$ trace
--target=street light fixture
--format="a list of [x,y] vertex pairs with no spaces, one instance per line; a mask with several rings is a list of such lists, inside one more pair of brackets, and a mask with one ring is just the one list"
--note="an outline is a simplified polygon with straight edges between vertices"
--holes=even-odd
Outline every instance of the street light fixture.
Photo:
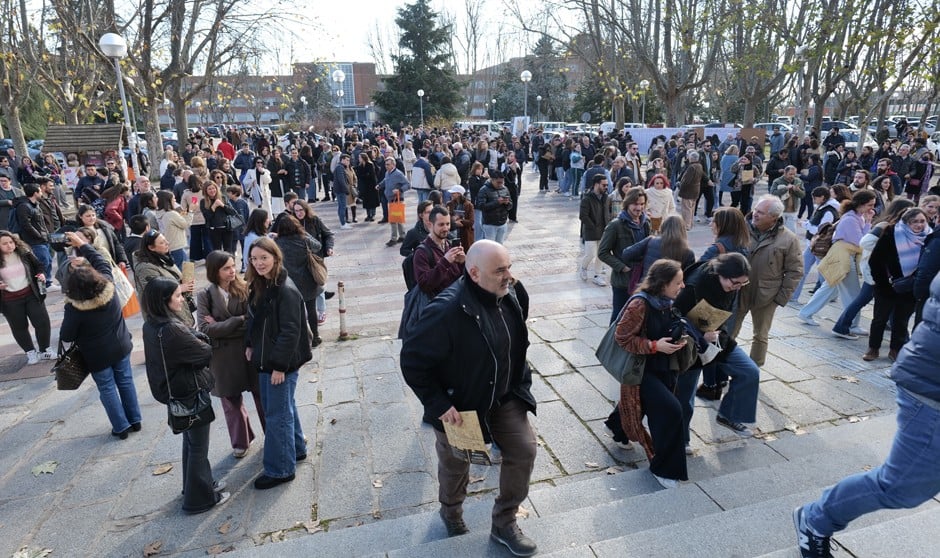
[[119,91],[123,107],[125,123],[124,123],[135,175],[139,175],[141,168],[137,148],[137,134],[131,119],[124,86],[124,81],[119,60],[127,55],[127,44],[123,37],[115,33],[105,33],[99,40],[99,47],[103,54],[112,60],[115,69]]
[[645,112],[645,107],[647,91],[649,87],[650,83],[648,80],[644,79],[639,84],[643,92],[642,103],[642,107],[641,118],[644,125],[646,125]]
[[528,100],[527,91],[528,84],[532,78],[532,74],[529,70],[525,70],[520,74],[520,78],[524,85],[524,117],[527,117],[527,98]]
[[423,127],[424,123],[423,106],[423,98],[425,93],[426,92],[422,89],[417,90],[417,95],[419,96],[420,114],[421,126]]
[[537,101],[537,121],[541,122],[540,104],[541,104],[542,99],[543,99],[541,95],[537,95],[536,99]]
[[338,89],[337,94],[338,99],[337,103],[340,116],[340,128],[343,128],[343,111],[341,103],[344,94],[343,87],[343,83],[346,77],[345,73],[341,69],[337,69],[332,72],[331,77],[336,84]]
[[302,95],[300,98],[303,108],[302,117],[305,121],[307,117],[307,99],[305,95]]
[[493,99],[491,99],[492,115],[492,119],[495,123],[496,100],[494,97]]

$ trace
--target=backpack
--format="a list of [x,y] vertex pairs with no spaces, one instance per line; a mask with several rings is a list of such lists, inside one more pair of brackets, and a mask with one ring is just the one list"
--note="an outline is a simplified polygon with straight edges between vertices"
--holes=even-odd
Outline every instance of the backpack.
[[417,284],[414,274],[414,264],[413,262],[414,256],[418,249],[422,249],[426,250],[430,259],[432,266],[435,264],[433,251],[425,245],[423,241],[422,241],[411,254],[405,257],[402,263],[402,269],[407,291],[411,291]]
[[833,238],[837,222],[830,222],[820,225],[817,233],[810,242],[810,250],[814,256],[821,259],[825,257],[829,251],[833,243]]

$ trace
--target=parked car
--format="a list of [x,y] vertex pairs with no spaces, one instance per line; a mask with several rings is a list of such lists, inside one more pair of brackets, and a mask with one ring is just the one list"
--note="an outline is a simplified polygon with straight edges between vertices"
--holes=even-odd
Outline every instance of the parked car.
[[[857,154],[859,151],[858,144],[861,133],[861,129],[853,128],[840,129],[840,134],[846,139],[845,148],[855,150]],[[878,145],[871,133],[866,133],[864,145],[870,147],[874,150],[878,150]]]
[[854,129],[848,122],[842,121],[832,120],[821,122],[820,129],[821,132],[829,132],[833,128],[837,128],[841,131],[848,129]]
[[936,160],[940,161],[940,132],[935,132],[927,139],[927,148],[930,152],[934,154]]
[[[767,132],[768,136],[772,133],[775,126],[780,128],[781,133],[787,133],[792,132],[793,128],[789,125],[778,121],[779,122],[769,122],[757,123],[753,125],[753,128],[763,129]],[[769,138],[767,141],[769,142]]]

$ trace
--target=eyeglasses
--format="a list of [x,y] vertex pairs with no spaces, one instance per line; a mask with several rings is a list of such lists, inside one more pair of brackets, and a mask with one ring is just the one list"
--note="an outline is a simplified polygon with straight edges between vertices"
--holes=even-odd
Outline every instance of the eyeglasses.
[[732,287],[739,288],[746,286],[750,284],[750,280],[749,279],[742,281],[737,281],[733,279],[728,279],[728,280],[732,286]]

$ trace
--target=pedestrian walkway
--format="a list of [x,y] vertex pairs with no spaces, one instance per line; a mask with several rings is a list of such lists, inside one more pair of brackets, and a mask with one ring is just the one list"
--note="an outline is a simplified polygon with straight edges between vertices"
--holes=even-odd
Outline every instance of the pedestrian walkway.
[[[91,380],[74,392],[57,392],[46,363],[27,368],[5,324],[0,331],[0,449],[0,556],[9,556],[22,547],[52,550],[52,556],[198,556],[236,550],[242,555],[281,555],[280,541],[308,541],[364,524],[414,520],[411,535],[429,543],[442,536],[438,525],[425,520],[437,507],[436,466],[429,428],[420,422],[421,406],[404,383],[396,362],[401,343],[395,339],[404,290],[397,247],[386,248],[387,226],[363,222],[339,231],[333,203],[318,203],[315,207],[336,234],[335,256],[329,260],[331,285],[344,282],[350,341],[340,342],[336,298],[329,302],[328,320],[320,329],[325,342],[301,373],[296,398],[311,450],[293,482],[270,491],[254,491],[250,482],[261,470],[261,437],[242,460],[233,459],[223,419],[213,423],[209,457],[218,478],[225,480],[232,495],[230,502],[201,516],[185,516],[180,509],[180,439],[166,428],[165,407],[152,399],[144,373],[140,316],[129,320],[136,347],[131,359],[144,417],[142,430],[123,442],[113,437]],[[609,321],[610,290],[578,279],[578,208],[565,197],[537,192],[537,175],[526,172],[517,224],[511,224],[506,244],[514,258],[513,274],[524,282],[531,296],[529,360],[534,369],[532,390],[540,405],[533,423],[540,438],[532,489],[546,498],[570,483],[591,481],[615,487],[646,467],[643,451],[618,449],[603,426],[619,388],[597,363],[593,352]],[[766,366],[762,368],[757,440],[742,441],[714,423],[716,404],[697,401],[692,444],[701,476],[732,473],[775,454],[774,445],[816,431],[890,415],[894,411],[893,386],[884,376],[889,361],[862,362],[865,340],[847,341],[830,336],[828,328],[801,325],[792,306],[777,310]],[[471,476],[471,503],[484,519],[496,489],[497,471],[474,466]],[[646,503],[684,508],[694,486],[657,495]],[[368,551],[326,552],[322,556],[381,555],[393,549],[386,535],[370,540]],[[706,224],[698,224],[689,237],[697,255],[712,241]],[[48,302],[55,333],[62,316],[62,294],[53,293]],[[871,442],[890,439],[889,427],[873,432]],[[739,338],[746,350],[751,332],[747,321]],[[819,313],[823,320],[837,317],[836,304]],[[406,197],[409,222],[414,218],[415,198]],[[750,484],[728,494],[758,490]],[[560,490],[561,499],[577,497]]]

